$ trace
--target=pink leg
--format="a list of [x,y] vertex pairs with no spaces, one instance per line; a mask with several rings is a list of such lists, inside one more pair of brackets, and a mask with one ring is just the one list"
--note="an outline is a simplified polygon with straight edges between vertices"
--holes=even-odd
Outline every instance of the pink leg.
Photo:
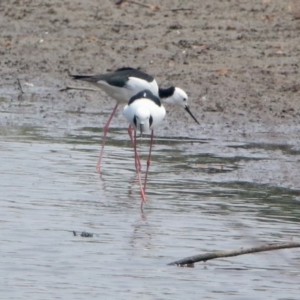
[[150,146],[149,153],[147,161],[147,166],[145,178],[144,185],[144,192],[146,191],[146,187],[148,174],[151,158],[151,154],[153,142],[153,137],[154,133],[152,129],[151,135]]
[[[140,176],[140,172],[141,171],[137,170],[137,173],[140,186],[140,191],[142,199],[141,205],[141,209],[143,213],[143,205],[146,201],[146,198],[144,190],[142,186],[141,178]],[[138,153],[137,155],[136,140],[136,131],[134,131],[134,145],[135,157],[137,157]]]
[[104,132],[103,136],[102,145],[98,161],[96,168],[99,173],[100,173],[101,163],[102,158],[105,144],[106,142],[107,135],[109,127],[110,124],[113,117],[116,112],[118,105],[118,103],[117,103],[114,108],[113,111],[110,116],[104,128]]
[[[137,152],[136,151],[135,158],[135,164],[136,170],[142,171],[141,170],[141,164],[139,156]],[[130,137],[133,147],[134,147],[135,143],[133,139],[132,132],[132,127],[130,124],[128,128],[128,133]],[[138,165],[138,169],[137,167]]]

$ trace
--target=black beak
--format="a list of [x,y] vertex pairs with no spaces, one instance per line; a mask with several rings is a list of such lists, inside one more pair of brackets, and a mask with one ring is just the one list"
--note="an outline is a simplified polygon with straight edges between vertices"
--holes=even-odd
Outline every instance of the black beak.
[[140,135],[142,136],[144,129],[144,124],[140,124]]
[[196,123],[200,125],[200,124],[197,120],[193,115],[190,110],[188,106],[186,104],[185,109],[195,121]]

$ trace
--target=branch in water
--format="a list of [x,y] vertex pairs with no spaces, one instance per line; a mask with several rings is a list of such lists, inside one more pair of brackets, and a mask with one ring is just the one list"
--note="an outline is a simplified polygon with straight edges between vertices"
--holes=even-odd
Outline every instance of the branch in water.
[[194,263],[198,262],[205,261],[217,258],[220,258],[236,256],[253,253],[268,251],[281,249],[294,248],[300,247],[300,242],[291,242],[287,243],[280,243],[268,244],[256,247],[236,249],[237,250],[221,251],[217,251],[193,256],[169,263],[168,265],[175,265],[183,267],[193,267]]

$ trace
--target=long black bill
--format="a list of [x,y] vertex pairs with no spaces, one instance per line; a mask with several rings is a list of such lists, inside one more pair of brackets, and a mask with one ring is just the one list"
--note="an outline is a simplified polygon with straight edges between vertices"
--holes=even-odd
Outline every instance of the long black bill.
[[196,123],[200,125],[200,124],[191,112],[188,106],[186,106],[185,109],[195,121]]
[[144,130],[144,124],[140,124],[140,136],[142,137]]

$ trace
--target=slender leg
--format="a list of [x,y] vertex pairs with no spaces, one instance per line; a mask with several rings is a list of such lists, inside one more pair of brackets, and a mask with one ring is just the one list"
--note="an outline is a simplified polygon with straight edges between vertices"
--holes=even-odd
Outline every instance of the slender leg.
[[153,142],[154,131],[152,129],[151,134],[150,146],[149,153],[147,161],[147,166],[145,178],[144,185],[144,192],[146,191],[146,187],[148,174],[151,158],[151,154]]
[[[137,152],[136,151],[135,158],[135,163],[136,171],[139,171],[137,170],[141,171],[141,164],[139,156]],[[130,137],[133,147],[134,147],[135,143],[133,139],[132,132],[132,127],[130,124],[128,128],[128,133]],[[138,169],[137,167],[138,165]]]
[[[137,173],[140,186],[140,191],[142,199],[141,205],[141,209],[143,212],[143,205],[146,201],[146,198],[142,184],[140,175],[140,171],[138,170],[137,169]],[[134,145],[135,157],[137,157],[137,149],[136,144],[137,146],[136,139],[136,131],[134,131]]]
[[107,135],[109,127],[110,124],[113,117],[116,112],[118,105],[118,103],[117,103],[114,108],[113,111],[110,116],[104,128],[103,138],[102,141],[102,145],[98,161],[96,168],[99,173],[100,173],[101,163],[102,158],[105,144],[106,142]]

